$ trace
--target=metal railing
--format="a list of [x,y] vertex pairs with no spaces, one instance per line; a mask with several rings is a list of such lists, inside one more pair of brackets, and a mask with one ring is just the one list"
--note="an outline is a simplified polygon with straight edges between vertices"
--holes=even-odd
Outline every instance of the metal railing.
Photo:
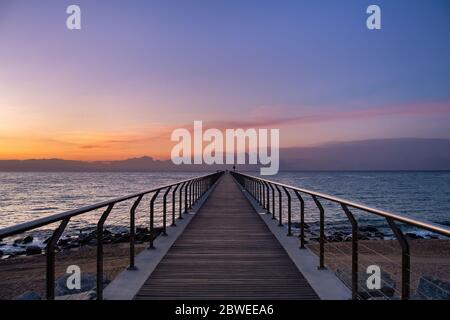
[[[59,240],[71,219],[76,216],[79,216],[92,211],[105,208],[97,223],[96,229],[97,241],[97,249],[96,292],[98,301],[103,299],[103,243],[104,225],[116,204],[129,200],[135,200],[130,210],[130,241],[129,270],[136,269],[134,260],[135,256],[135,221],[136,211],[142,200],[145,195],[151,194],[149,217],[149,231],[150,235],[149,248],[154,248],[155,228],[154,223],[155,201],[160,193],[164,190],[163,201],[163,219],[162,234],[167,235],[167,197],[172,189],[172,226],[176,226],[176,214],[177,190],[179,200],[178,211],[178,219],[183,219],[182,214],[187,212],[215,183],[222,176],[223,172],[215,173],[193,178],[156,188],[150,190],[121,197],[73,210],[57,214],[1,229],[0,230],[0,240],[45,226],[59,222],[59,226],[54,230],[45,247],[46,261],[46,298],[52,301],[55,297],[55,250]],[[183,206],[183,192],[184,194],[184,209]]]
[[350,209],[351,208],[360,210],[385,218],[389,226],[400,245],[401,249],[401,299],[405,300],[410,298],[410,246],[407,238],[397,223],[401,223],[436,233],[446,237],[450,237],[450,228],[410,218],[397,214],[372,208],[365,205],[353,202],[333,196],[272,181],[257,177],[235,172],[230,172],[236,180],[269,214],[272,214],[272,218],[276,220],[276,197],[278,197],[278,222],[280,226],[283,225],[282,205],[283,191],[287,199],[287,217],[288,231],[287,236],[292,236],[292,218],[291,201],[292,203],[291,191],[295,194],[300,204],[300,230],[299,234],[300,242],[300,249],[305,249],[305,200],[302,195],[310,196],[314,202],[319,212],[319,269],[325,269],[325,210],[320,201],[325,200],[339,204],[351,224],[352,230],[352,260],[351,275],[352,299],[358,299],[358,223]]

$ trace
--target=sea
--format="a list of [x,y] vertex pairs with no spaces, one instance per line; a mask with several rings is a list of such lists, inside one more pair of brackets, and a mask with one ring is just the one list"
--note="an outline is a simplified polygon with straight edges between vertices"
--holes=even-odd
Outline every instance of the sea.
[[[6,227],[114,198],[155,188],[189,178],[206,174],[204,172],[42,172],[0,172],[0,228]],[[450,226],[450,172],[438,171],[428,172],[387,172],[353,172],[316,172],[295,171],[281,172],[277,175],[265,178],[290,185],[339,197],[387,211],[428,222]],[[341,208],[337,205],[323,201],[327,232],[339,230],[349,231],[350,225]],[[129,226],[129,210],[133,201],[117,204],[107,221],[107,226],[119,228]],[[98,210],[72,219],[66,232],[77,232],[81,229],[95,226],[102,211]],[[374,226],[389,234],[388,225],[384,219],[371,214],[355,210],[354,212],[360,224]],[[307,223],[313,226],[317,224],[319,217],[317,208],[311,198],[305,195],[306,206],[305,215]],[[137,225],[148,226],[148,220],[150,195],[142,201],[137,213]],[[299,203],[294,194],[292,200],[292,219],[295,223],[299,218]],[[156,202],[157,224],[161,224],[161,196]],[[286,220],[287,197],[283,197],[283,220]],[[168,202],[168,213],[172,212],[171,201]],[[56,228],[54,224],[39,230]],[[417,233],[427,233],[420,230],[413,230]]]

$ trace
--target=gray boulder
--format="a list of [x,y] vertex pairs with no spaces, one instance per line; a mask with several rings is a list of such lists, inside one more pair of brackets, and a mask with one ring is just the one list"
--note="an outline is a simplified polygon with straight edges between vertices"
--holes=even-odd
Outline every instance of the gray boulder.
[[71,294],[62,296],[58,296],[57,295],[56,300],[95,300],[96,298],[96,291],[94,290],[90,290],[92,291],[88,291],[76,294]]
[[358,228],[360,232],[367,232],[374,233],[379,231],[376,227],[368,226],[361,226]]
[[[367,284],[367,280],[370,275],[364,272],[358,272],[358,294],[362,299],[367,300],[375,298],[384,298],[388,299],[393,298],[395,292],[396,284],[389,274],[383,271],[381,273],[381,289],[368,289]],[[337,277],[348,287],[351,288],[351,272],[338,269],[336,272]]]
[[[55,282],[55,292],[56,296],[60,296],[71,295],[77,294],[93,290],[96,288],[96,275],[89,273],[81,273],[81,289],[69,289],[67,286],[67,280],[72,274],[67,274],[59,278]],[[104,284],[110,283],[106,278]]]
[[14,298],[14,300],[42,300],[41,296],[37,293],[33,291],[28,291]]
[[423,239],[425,238],[417,234],[410,232],[409,232],[405,234],[407,237],[413,240],[418,239]]
[[35,255],[40,254],[42,253],[42,249],[38,246],[31,245],[26,247],[26,254],[29,255]]
[[33,238],[30,234],[29,236],[27,236],[22,240],[22,244],[27,244],[33,242]]
[[416,294],[420,299],[441,300],[450,300],[450,283],[441,280],[433,277],[427,276],[422,276],[419,280],[417,289]]

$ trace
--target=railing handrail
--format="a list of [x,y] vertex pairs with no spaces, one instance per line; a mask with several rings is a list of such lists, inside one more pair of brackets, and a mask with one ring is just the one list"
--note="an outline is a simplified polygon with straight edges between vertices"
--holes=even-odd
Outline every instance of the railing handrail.
[[213,174],[205,174],[207,175],[197,176],[159,187],[154,188],[150,190],[144,191],[121,197],[115,198],[94,204],[56,214],[11,226],[0,229],[0,239],[8,237],[28,231],[63,220],[67,218],[71,218],[91,211],[106,207],[112,204],[116,204],[122,202],[161,190],[193,180],[205,178],[210,176]]
[[300,188],[266,179],[259,177],[254,176],[241,173],[237,173],[251,179],[257,179],[263,181],[293,190],[321,198],[327,200],[365,211],[371,213],[375,214],[379,216],[392,219],[396,221],[417,227],[449,237],[450,237],[450,228],[432,223],[424,221],[417,219],[409,218],[400,214],[397,214],[390,212],[373,208],[366,205],[329,195],[318,192],[313,191],[306,189]]

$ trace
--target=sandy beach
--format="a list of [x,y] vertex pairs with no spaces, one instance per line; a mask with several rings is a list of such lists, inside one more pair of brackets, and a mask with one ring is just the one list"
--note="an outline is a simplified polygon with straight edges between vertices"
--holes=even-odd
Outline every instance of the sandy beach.
[[[411,252],[411,297],[417,299],[430,295],[422,289],[418,290],[420,279],[424,276],[429,277],[450,283],[450,240],[424,240],[418,239],[409,241]],[[397,241],[393,240],[385,240],[383,241],[371,240],[359,241],[359,263],[358,265],[360,274],[366,274],[366,270],[369,265],[377,265],[381,268],[382,274],[382,286],[395,282],[395,289],[394,298],[399,298],[401,290],[401,250]],[[325,244],[325,263],[328,268],[337,273],[343,275],[350,282],[351,272],[351,242],[334,242]],[[317,244],[310,243],[307,247],[317,254],[319,249]],[[435,285],[430,283],[425,278],[425,283],[435,288]],[[362,279],[359,281],[364,281],[367,279]]]
[[[9,259],[0,260],[0,273],[2,277],[0,281],[0,299],[5,300],[13,299],[24,292],[31,291],[38,293],[41,297],[45,297],[45,289],[46,259],[45,255],[38,255],[34,256],[19,256]],[[95,274],[96,272],[96,246],[84,246],[79,248],[60,252],[56,254],[55,273],[55,278],[63,276],[66,272],[68,266],[73,265],[77,265],[81,268],[81,272]],[[104,245],[104,278],[111,280],[129,264],[129,243],[121,243],[119,244]],[[146,248],[147,244],[136,244],[136,254]]]
[[[0,299],[12,299],[27,291],[34,291],[45,298],[45,254],[36,256],[20,256],[0,261],[0,272],[2,276],[0,283]],[[427,276],[450,282],[450,240],[411,240],[411,287],[412,295],[417,299],[419,279],[423,276]],[[360,272],[364,272],[369,265],[379,265],[383,273],[387,273],[395,284],[395,291],[394,298],[398,298],[400,292],[401,260],[400,249],[396,241],[389,240],[381,241],[369,240],[367,241],[359,241],[359,264]],[[79,265],[82,272],[95,274],[96,268],[96,248],[91,245],[58,253],[56,257],[56,278],[64,275],[69,265]],[[351,242],[326,243],[325,252],[325,261],[328,268],[338,273],[350,276],[351,264]],[[121,271],[128,266],[129,245],[125,243],[105,245],[104,267],[105,277],[111,280]],[[309,249],[316,253],[318,252],[318,244],[308,243]],[[135,249],[139,252],[145,248],[147,244],[138,244]]]

